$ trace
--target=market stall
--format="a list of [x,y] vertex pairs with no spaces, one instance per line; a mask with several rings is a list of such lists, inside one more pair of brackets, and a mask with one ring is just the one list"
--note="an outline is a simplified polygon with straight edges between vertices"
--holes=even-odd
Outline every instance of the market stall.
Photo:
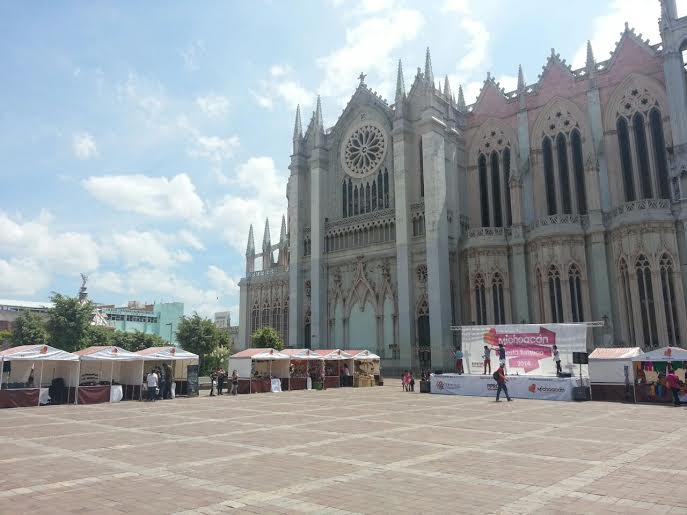
[[239,377],[238,393],[256,393],[281,391],[281,379],[289,377],[289,363],[290,357],[286,354],[271,348],[250,348],[233,355],[229,359],[229,374],[236,370]]
[[187,395],[188,371],[188,366],[198,365],[200,356],[173,346],[167,346],[165,347],[153,347],[141,350],[136,353],[144,358],[144,371],[147,372],[154,368],[161,368],[165,365],[169,365],[172,370],[172,374],[171,397],[174,398],[178,395]]
[[[666,385],[666,376],[669,368],[673,369],[684,384],[685,380],[685,369],[687,361],[687,350],[677,347],[666,347],[653,350],[639,355],[632,358],[634,369],[635,383],[634,387],[635,401],[639,403],[673,403],[672,395]],[[687,402],[687,392],[684,386],[679,395],[681,402]]]
[[588,367],[593,401],[634,402],[634,383],[635,377],[632,359],[642,353],[639,347],[623,348],[616,347],[612,348],[597,348],[588,357]]
[[367,350],[346,350],[345,352],[351,355],[354,365],[354,386],[359,387],[363,387],[379,385],[383,385],[383,379],[381,375],[381,360],[379,356]]
[[77,404],[90,404],[108,402],[117,402],[123,400],[140,400],[142,393],[142,384],[144,372],[144,357],[115,346],[94,346],[75,352],[80,358],[80,370],[79,383],[77,391]]
[[0,353],[0,361],[3,365],[0,369],[0,408],[35,406],[49,404],[64,404],[74,401],[78,379],[79,358],[74,354],[45,345],[26,345],[10,348]]
[[315,351],[322,356],[325,366],[325,385],[327,388],[344,386],[353,386],[353,379],[354,363],[353,356],[346,351],[338,349],[324,349]]
[[287,349],[280,351],[290,357],[290,376],[288,380],[288,385],[285,389],[282,384],[283,389],[296,390],[312,389],[312,380],[310,374],[314,371],[319,371],[321,368],[322,358],[317,352],[310,349]]

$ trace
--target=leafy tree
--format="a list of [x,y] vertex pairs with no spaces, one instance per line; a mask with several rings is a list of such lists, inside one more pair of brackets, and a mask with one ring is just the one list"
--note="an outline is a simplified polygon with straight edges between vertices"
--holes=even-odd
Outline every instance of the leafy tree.
[[208,371],[212,370],[219,367],[227,367],[227,360],[231,353],[231,348],[223,346],[218,346],[214,350],[205,357],[205,366]]
[[47,334],[43,320],[37,314],[27,311],[21,313],[15,321],[13,330],[11,334],[10,341],[12,346],[37,344],[35,345],[42,345],[48,342]]
[[188,351],[199,355],[200,370],[202,374],[207,374],[211,369],[211,365],[206,363],[209,356],[216,348],[221,347],[230,348],[228,334],[216,327],[212,321],[201,317],[195,312],[191,317],[184,316],[177,327],[176,336],[177,340],[182,348]]
[[88,346],[105,346],[114,345],[112,343],[115,331],[111,328],[106,327],[102,326],[89,326],[87,335],[88,341]]
[[252,341],[252,346],[255,348],[273,348],[277,350],[282,350],[284,346],[284,343],[279,334],[274,328],[267,326],[259,329],[254,332],[251,337]]
[[54,292],[51,298],[54,306],[49,310],[47,326],[50,337],[51,344],[60,349],[71,352],[90,346],[91,325],[94,309],[93,304],[89,301],[81,302],[78,298],[66,296]]
[[151,347],[160,347],[167,346],[170,344],[158,335],[144,333],[139,331],[131,333],[120,331],[115,331],[113,335],[112,344],[120,347],[131,352],[136,352]]
[[12,332],[8,330],[2,330],[4,331],[0,331],[0,346],[2,346],[6,341],[10,344],[10,339],[12,335]]

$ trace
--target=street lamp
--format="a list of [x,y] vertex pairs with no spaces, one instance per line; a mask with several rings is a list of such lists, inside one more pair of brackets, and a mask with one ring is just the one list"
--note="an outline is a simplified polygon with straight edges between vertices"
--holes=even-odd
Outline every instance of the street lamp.
[[164,325],[171,327],[170,328],[170,339],[169,341],[171,345],[173,342],[173,334],[172,329],[173,323],[171,322]]

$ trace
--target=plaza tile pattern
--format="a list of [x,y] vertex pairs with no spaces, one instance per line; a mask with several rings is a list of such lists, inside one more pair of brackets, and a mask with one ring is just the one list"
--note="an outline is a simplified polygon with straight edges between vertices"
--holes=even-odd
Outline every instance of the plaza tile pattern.
[[518,400],[512,403],[494,403],[492,399],[404,393],[397,385],[375,388],[211,397],[147,403],[127,402],[109,405],[51,407],[2,410],[0,419],[0,514],[110,514],[315,513],[320,514],[379,513],[687,513],[687,468],[678,451],[687,439],[686,408],[598,403],[573,403]]

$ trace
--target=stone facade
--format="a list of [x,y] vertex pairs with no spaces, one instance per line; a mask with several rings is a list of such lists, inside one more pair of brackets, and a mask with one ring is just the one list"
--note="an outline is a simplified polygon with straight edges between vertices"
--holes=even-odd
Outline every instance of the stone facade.
[[[682,51],[687,44],[687,18],[677,18],[674,0],[663,0],[660,24],[663,43],[650,44],[627,27],[609,60],[597,63],[589,44],[585,68],[573,70],[553,50],[537,82],[528,85],[520,69],[517,90],[506,93],[488,73],[476,104],[466,107],[460,87],[455,96],[447,80],[436,85],[429,54],[407,93],[400,61],[394,103],[390,105],[361,82],[336,124],[325,131],[320,101],[304,133],[297,111],[288,187],[288,231],[283,219],[279,244],[272,245],[267,224],[261,254],[256,254],[251,228],[247,252],[247,276],[242,281],[239,347],[248,346],[251,332],[262,325],[276,326],[291,347],[335,348],[367,348],[381,355],[387,368],[452,368],[452,351],[460,338],[449,330],[453,324],[606,321],[604,327],[589,330],[589,345],[657,346],[682,344],[687,336],[685,305],[687,253],[687,122],[687,92]],[[255,271],[254,262],[261,257],[263,270]]]

